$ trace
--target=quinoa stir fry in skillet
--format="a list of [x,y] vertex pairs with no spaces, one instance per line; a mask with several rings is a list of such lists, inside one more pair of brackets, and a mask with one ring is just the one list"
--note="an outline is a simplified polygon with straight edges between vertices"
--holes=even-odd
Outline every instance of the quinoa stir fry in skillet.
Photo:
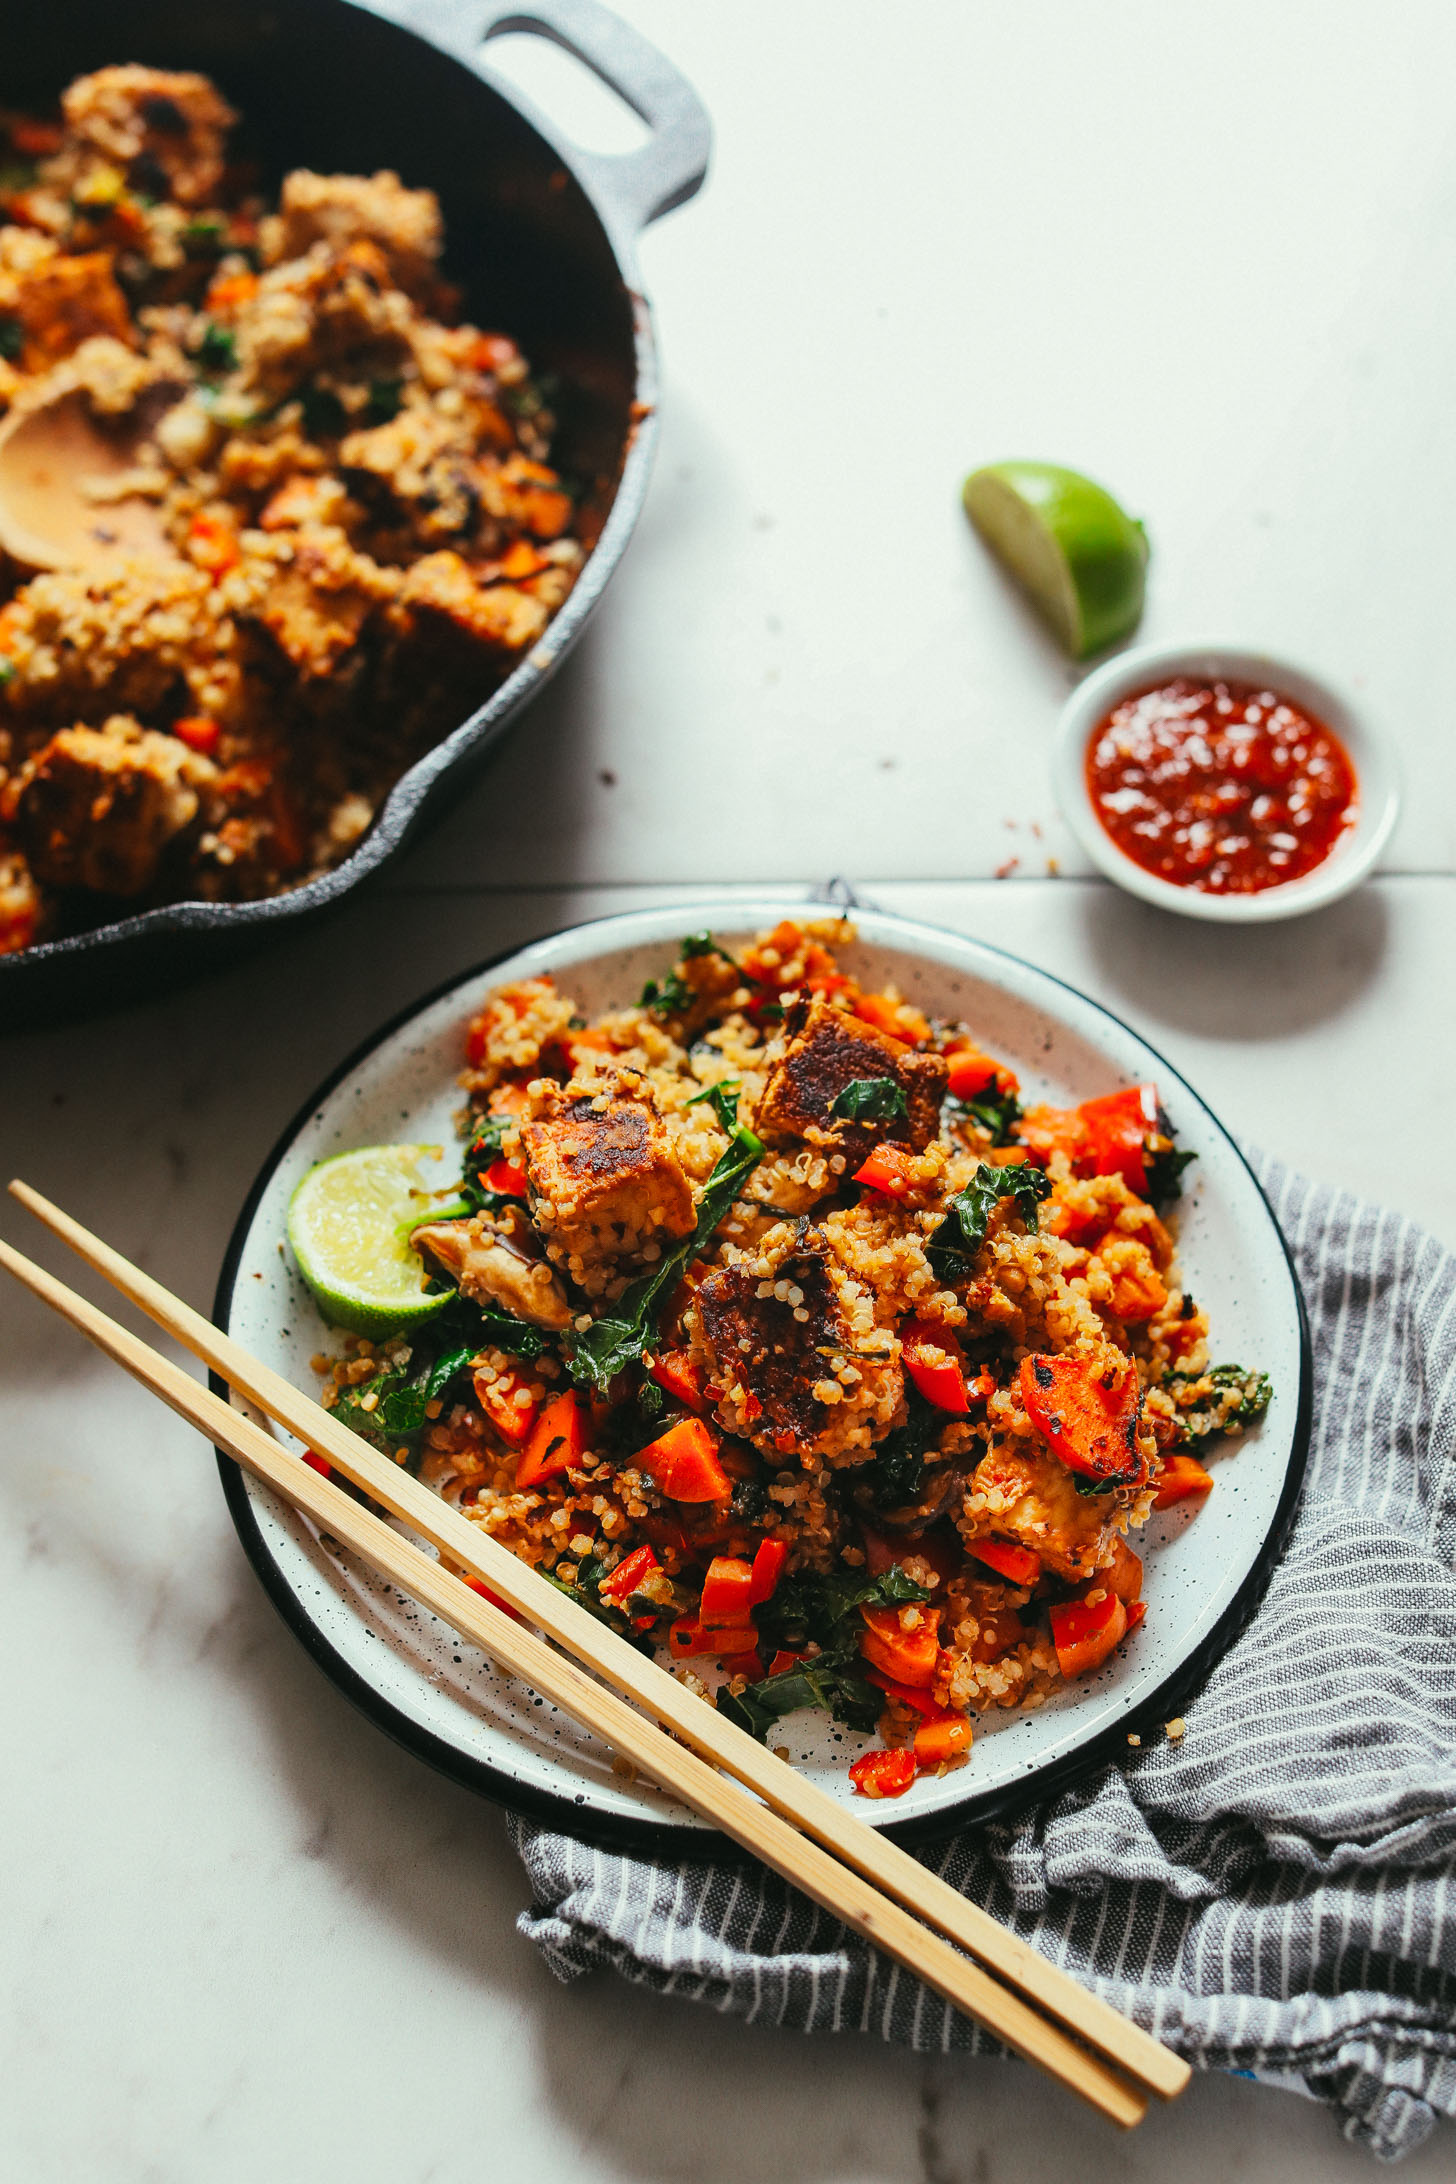
[[585,548],[570,491],[548,463],[554,420],[514,341],[461,320],[459,297],[439,274],[442,221],[436,196],[383,171],[370,177],[293,171],[268,205],[227,153],[234,115],[206,77],[124,65],[78,79],[64,94],[58,122],[0,114],[0,418],[64,400],[82,404],[97,429],[135,443],[135,460],[116,488],[96,489],[97,537],[104,543],[108,496],[140,495],[160,512],[166,549],[36,573],[0,556],[0,953],[161,901],[259,897],[295,886],[349,853],[401,771],[498,684],[538,639],[573,585]]
[[882,1739],[850,1769],[864,1795],[898,1796],[918,1773],[960,1763],[978,1713],[1029,1706],[1104,1663],[1142,1621],[1142,1562],[1128,1540],[1154,1508],[1207,1495],[1209,1445],[1261,1413],[1271,1393],[1263,1375],[1209,1362],[1207,1317],[1181,1285],[1164,1217],[1185,1161],[1152,1085],[1114,1091],[1069,1110],[1020,1106],[1017,1080],[963,1025],[931,1021],[891,991],[865,992],[836,963],[854,928],[840,921],[781,925],[736,957],[700,933],[636,1004],[588,1023],[546,977],[501,988],[468,1025],[463,1182],[420,1208],[421,1283],[452,1292],[438,1316],[400,1336],[315,1359],[328,1405],[610,1624],[716,1684],[717,1706],[762,1737],[806,1705]]

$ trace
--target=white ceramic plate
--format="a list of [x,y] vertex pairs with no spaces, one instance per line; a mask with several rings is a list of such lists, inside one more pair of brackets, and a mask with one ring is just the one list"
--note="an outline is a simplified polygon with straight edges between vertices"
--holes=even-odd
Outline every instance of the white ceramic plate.
[[[1147,1621],[1101,1673],[1066,1689],[1039,1711],[987,1719],[965,1768],[919,1781],[895,1804],[852,1799],[862,1819],[927,1830],[1008,1810],[1124,1744],[1129,1729],[1163,1719],[1243,1624],[1288,1527],[1304,1466],[1310,1374],[1302,1301],[1277,1224],[1240,1153],[1198,1096],[1130,1028],[1044,972],[957,935],[878,913],[854,912],[859,939],[844,959],[870,988],[891,980],[929,1013],[968,1020],[988,1049],[1018,1070],[1026,1099],[1069,1104],[1128,1082],[1155,1080],[1183,1144],[1197,1152],[1178,1215],[1183,1277],[1211,1318],[1215,1355],[1270,1372],[1276,1396],[1260,1428],[1226,1444],[1209,1501],[1156,1516],[1145,1534]],[[276,1605],[330,1676],[377,1722],[422,1756],[498,1800],[603,1838],[703,1829],[656,1789],[613,1776],[609,1751],[548,1704],[511,1682],[449,1628],[351,1560],[224,1458],[223,1479],[242,1541]],[[489,991],[508,980],[550,972],[589,1016],[634,997],[684,933],[710,926],[728,942],[806,910],[803,902],[738,902],[650,910],[576,927],[461,978],[384,1030],[311,1100],[266,1165],[236,1227],[217,1296],[216,1322],[304,1389],[316,1388],[308,1359],[334,1341],[280,1243],[290,1191],[312,1163],[347,1147],[396,1139],[452,1147],[463,1024]],[[781,1729],[796,1764],[849,1804],[848,1762],[873,1741],[804,1712]]]

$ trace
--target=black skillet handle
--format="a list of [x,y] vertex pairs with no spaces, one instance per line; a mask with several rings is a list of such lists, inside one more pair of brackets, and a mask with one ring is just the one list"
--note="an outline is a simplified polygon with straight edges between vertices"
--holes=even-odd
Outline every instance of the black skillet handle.
[[537,114],[516,88],[492,76],[487,41],[512,32],[544,37],[573,55],[637,114],[651,132],[648,143],[629,154],[604,155],[566,144],[560,146],[621,241],[628,244],[647,224],[695,195],[706,176],[711,145],[711,125],[705,108],[690,84],[657,49],[597,0],[488,0],[473,6],[458,0],[362,0],[373,11],[407,25],[491,80],[552,141],[560,142],[561,133]]

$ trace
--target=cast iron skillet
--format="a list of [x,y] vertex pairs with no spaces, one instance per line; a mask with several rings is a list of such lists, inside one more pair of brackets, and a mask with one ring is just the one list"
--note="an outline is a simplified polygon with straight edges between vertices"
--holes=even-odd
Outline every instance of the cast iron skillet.
[[[635,236],[643,226],[696,193],[707,171],[709,120],[691,87],[648,43],[593,0],[330,0],[70,0],[39,10],[31,0],[0,0],[6,106],[48,106],[73,75],[128,60],[208,72],[243,116],[248,149],[260,158],[269,188],[290,166],[363,173],[387,166],[438,191],[445,214],[448,270],[464,283],[472,308],[517,338],[534,364],[561,377],[559,466],[592,485],[602,529],[574,590],[539,644],[493,695],[400,778],[371,831],[342,865],[290,893],[252,903],[166,905],[0,960],[0,1031],[87,1014],[177,984],[320,914],[391,859],[463,784],[497,736],[543,684],[577,638],[623,552],[643,501],[654,439],[657,372],[652,321],[635,272]],[[608,158],[565,145],[517,93],[490,79],[485,41],[509,31],[535,31],[571,51],[625,100],[653,132],[640,151]]]

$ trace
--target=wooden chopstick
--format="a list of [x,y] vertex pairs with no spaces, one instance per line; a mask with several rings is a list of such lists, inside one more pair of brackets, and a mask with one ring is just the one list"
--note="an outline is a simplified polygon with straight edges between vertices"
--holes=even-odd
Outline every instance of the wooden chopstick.
[[514,1675],[570,1713],[659,1784],[1003,2041],[1117,2123],[1131,2127],[1145,2114],[1147,2096],[862,1878],[560,1655],[274,1440],[272,1436],[22,1255],[0,1241],[0,1264],[179,1414],[367,1563],[445,1619]]
[[723,1767],[843,1862],[950,1939],[1146,2090],[1168,2100],[1181,2092],[1191,2075],[1187,2064],[942,1881],[692,1694],[401,1468],[374,1450],[317,1404],[26,1184],[11,1183],[12,1194],[95,1269],[237,1389],[530,1620],[715,1765]]

